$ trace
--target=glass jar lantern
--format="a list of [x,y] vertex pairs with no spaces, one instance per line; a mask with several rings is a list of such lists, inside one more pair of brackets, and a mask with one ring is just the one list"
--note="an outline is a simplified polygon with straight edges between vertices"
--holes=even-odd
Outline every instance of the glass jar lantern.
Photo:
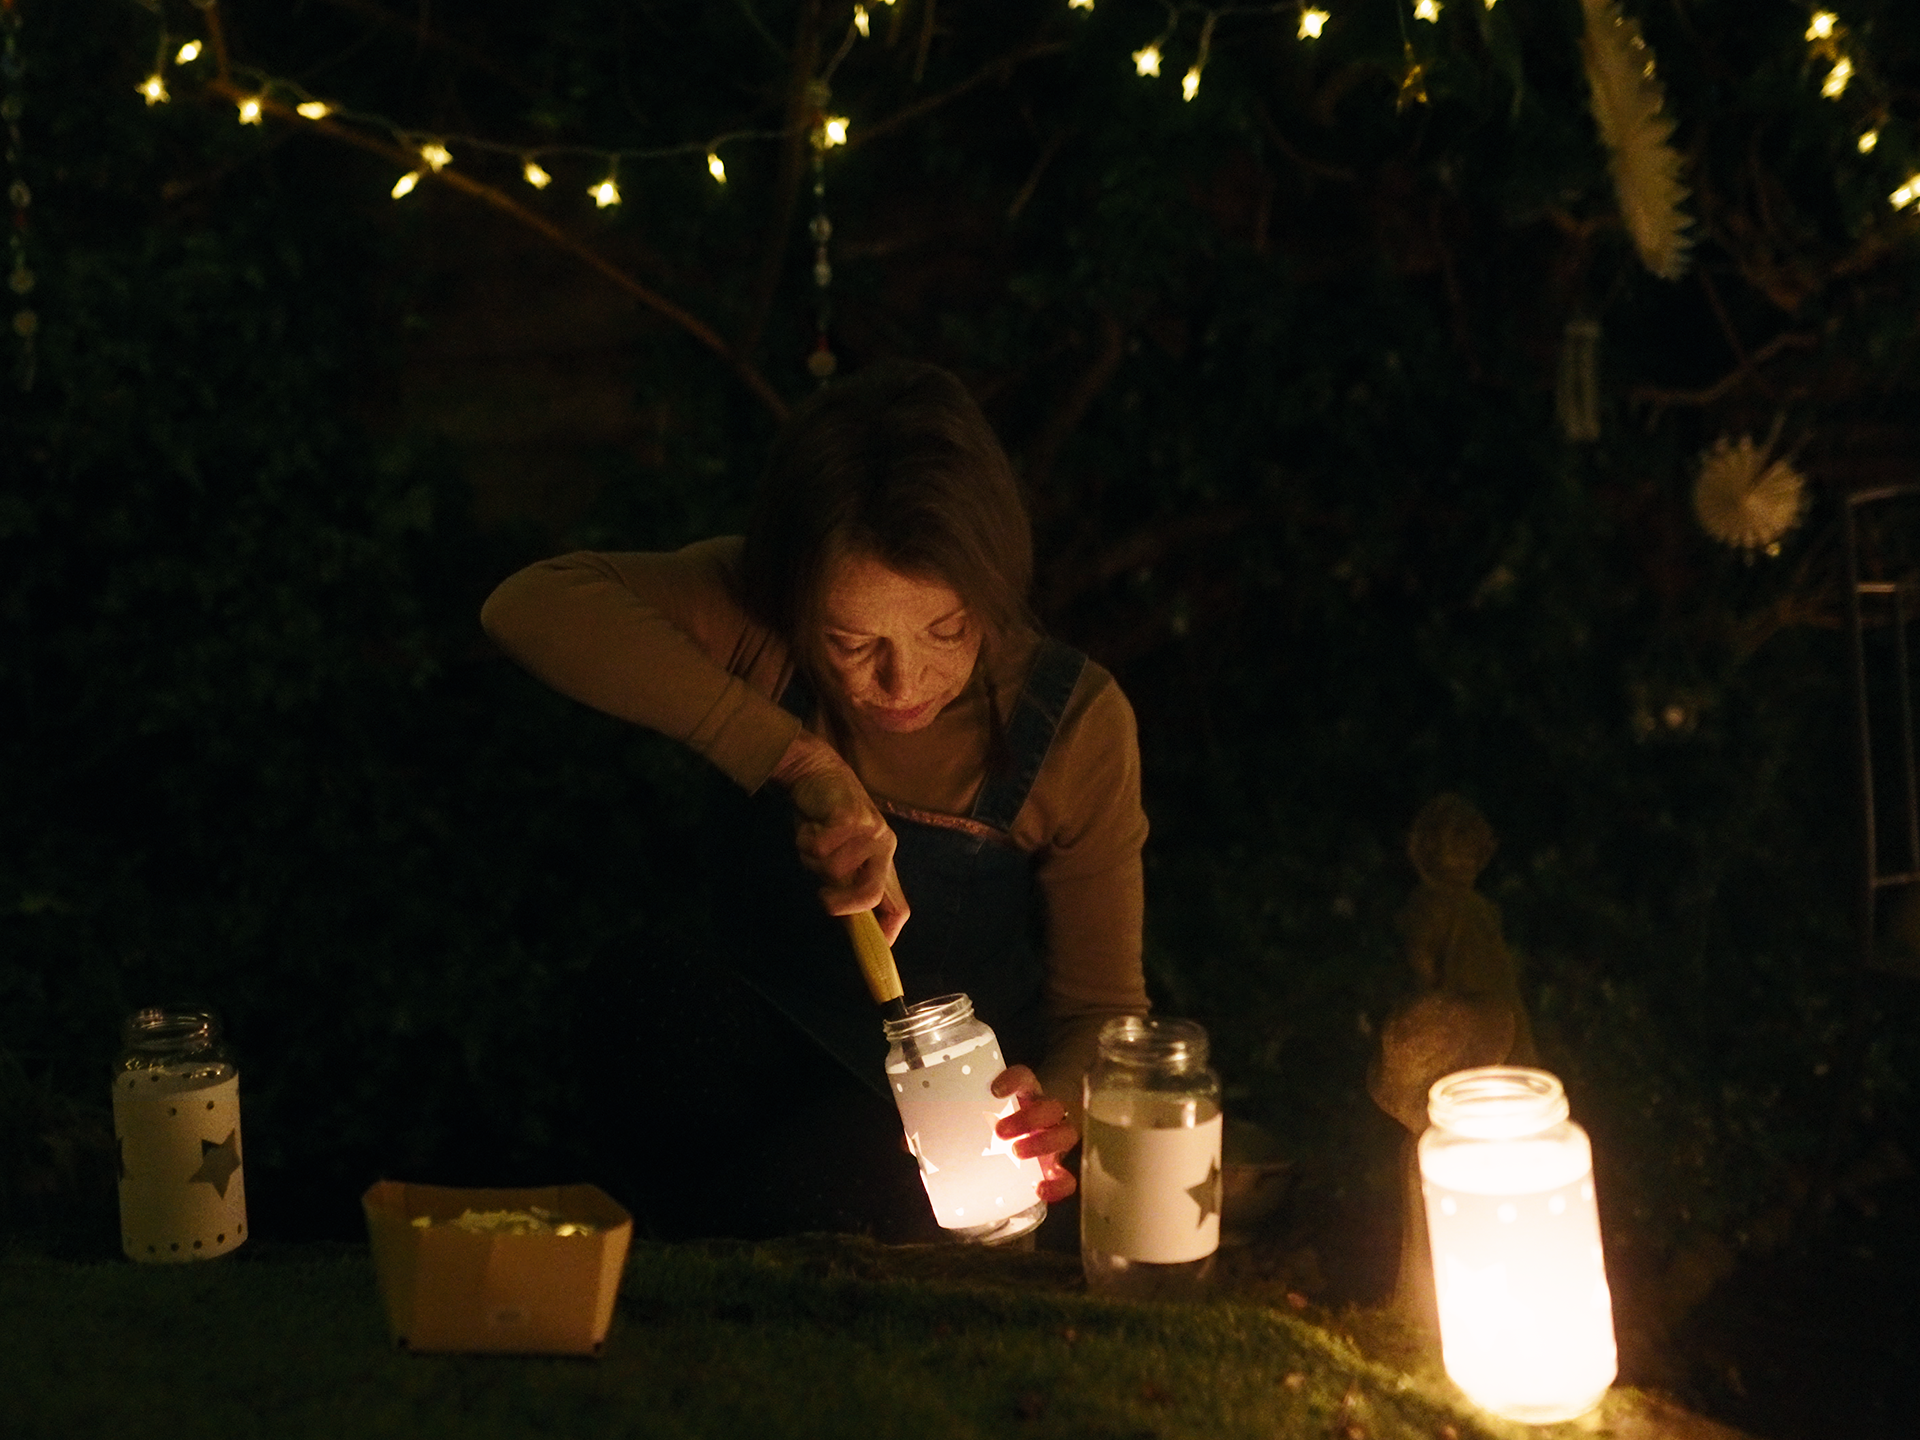
[[1456,1072],[1435,1083],[1428,1094],[1431,1126],[1419,1139],[1418,1154],[1434,1270],[1444,1363],[1451,1380],[1476,1404],[1505,1418],[1539,1425],[1574,1418],[1598,1405],[1618,1370],[1610,1296],[1604,1268],[1588,1137],[1571,1120],[1562,1083],[1547,1071],[1494,1065]]
[[210,1258],[238,1247],[246,1237],[245,1185],[241,1166],[238,1070],[223,1040],[218,1017],[204,1009],[178,1006],[142,1009],[129,1016],[122,1027],[122,1051],[113,1076],[113,1112],[120,1157],[119,1199],[124,1253],[142,1263],[171,1263]]
[[997,1244],[1032,1230],[1046,1217],[1047,1205],[1037,1194],[1043,1171],[1038,1160],[1015,1155],[1012,1141],[999,1138],[994,1127],[1017,1108],[1017,1099],[993,1096],[990,1084],[1007,1067],[993,1030],[974,1015],[969,996],[955,993],[908,1006],[904,1017],[883,1022],[890,1045],[885,1071],[937,1222],[960,1240]]
[[1096,1059],[1084,1082],[1084,1147],[1081,1174],[1082,1260],[1090,1291],[1136,1296],[1176,1296],[1199,1289],[1210,1275],[1220,1238],[1223,1116],[1219,1078],[1208,1066],[1208,1039],[1204,1028],[1192,1021],[1130,1016],[1108,1021],[1099,1032]]

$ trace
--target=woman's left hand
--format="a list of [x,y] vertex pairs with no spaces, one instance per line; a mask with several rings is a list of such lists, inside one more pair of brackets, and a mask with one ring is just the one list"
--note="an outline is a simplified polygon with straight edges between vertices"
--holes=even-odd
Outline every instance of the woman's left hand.
[[1058,1159],[1078,1144],[1081,1135],[1068,1119],[1065,1107],[1057,1100],[1046,1097],[1034,1072],[1026,1065],[1015,1065],[1001,1072],[992,1082],[991,1091],[997,1097],[1017,1097],[1018,1109],[996,1123],[997,1137],[1014,1141],[1013,1151],[1020,1158],[1038,1158],[1043,1171],[1037,1194],[1041,1200],[1054,1204],[1072,1195],[1077,1187],[1074,1177]]

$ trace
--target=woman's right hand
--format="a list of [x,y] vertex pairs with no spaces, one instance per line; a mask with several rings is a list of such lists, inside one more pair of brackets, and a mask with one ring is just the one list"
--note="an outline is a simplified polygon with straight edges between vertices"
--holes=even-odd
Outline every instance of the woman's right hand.
[[820,895],[827,912],[836,916],[873,910],[890,945],[895,941],[910,913],[893,866],[897,838],[851,768],[825,740],[802,729],[789,746],[771,777],[786,788],[796,811],[796,846],[802,865],[822,880]]

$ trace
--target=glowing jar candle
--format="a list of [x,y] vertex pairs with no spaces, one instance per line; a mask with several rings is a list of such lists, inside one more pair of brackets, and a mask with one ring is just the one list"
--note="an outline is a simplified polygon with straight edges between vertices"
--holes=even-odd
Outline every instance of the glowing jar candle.
[[885,1071],[937,1222],[960,1239],[995,1244],[1032,1230],[1044,1219],[1048,1208],[1036,1193],[1043,1175],[1039,1161],[1016,1156],[1012,1142],[995,1134],[996,1123],[1016,1110],[1017,1100],[993,1096],[990,1084],[1006,1065],[993,1030],[974,1016],[970,998],[956,993],[909,1006],[904,1018],[884,1021],[890,1048]]
[[123,1025],[123,1049],[113,1080],[113,1115],[120,1162],[119,1195],[124,1252],[142,1263],[170,1263],[212,1258],[243,1244],[247,1229],[244,1175],[241,1166],[238,1070],[221,1038],[218,1018],[203,1009],[176,1007],[143,1009],[132,1014]]
[[1220,1239],[1222,1115],[1219,1077],[1209,1068],[1206,1030],[1192,1021],[1129,1016],[1106,1021],[1098,1035],[1096,1059],[1084,1082],[1084,1148],[1081,1173],[1082,1264],[1091,1291],[1140,1297],[1176,1297],[1200,1289],[1210,1274]]
[[1616,1374],[1616,1347],[1595,1202],[1589,1139],[1571,1120],[1561,1081],[1542,1070],[1494,1066],[1459,1071],[1438,1081],[1429,1092],[1430,1127],[1419,1140],[1418,1151],[1433,1260],[1444,1362],[1448,1375],[1475,1404],[1506,1418],[1538,1425],[1577,1417],[1598,1404]]

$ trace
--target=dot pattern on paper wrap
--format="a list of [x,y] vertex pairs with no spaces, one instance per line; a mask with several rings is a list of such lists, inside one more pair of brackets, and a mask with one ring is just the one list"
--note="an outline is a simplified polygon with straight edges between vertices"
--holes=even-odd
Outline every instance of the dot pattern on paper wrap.
[[114,1118],[120,1170],[119,1186],[123,1249],[135,1261],[157,1263],[209,1258],[242,1244],[247,1229],[237,1072],[227,1064],[200,1064],[123,1072],[114,1080]]
[[1029,1209],[1036,1203],[1042,1173],[1039,1161],[1016,1156],[1012,1142],[996,1136],[995,1124],[1018,1109],[1017,1099],[993,1096],[990,1083],[1005,1067],[990,1033],[923,1056],[921,1068],[891,1063],[888,1070],[910,1149],[919,1163],[922,1180],[938,1223],[945,1229],[963,1230],[990,1224]]
[[1600,1248],[1597,1214],[1590,1187],[1578,1179],[1535,1193],[1488,1195],[1442,1186],[1429,1176],[1424,1186],[1447,1371],[1475,1402],[1504,1415],[1555,1403],[1556,1397],[1574,1393],[1600,1397],[1617,1370],[1610,1297]]
[[1203,1120],[1189,1100],[1123,1092],[1094,1092],[1086,1116],[1085,1152],[1082,1169],[1084,1242],[1092,1250],[1154,1264],[1178,1264],[1203,1259],[1218,1249],[1221,1202],[1221,1149],[1224,1117],[1217,1111]]

